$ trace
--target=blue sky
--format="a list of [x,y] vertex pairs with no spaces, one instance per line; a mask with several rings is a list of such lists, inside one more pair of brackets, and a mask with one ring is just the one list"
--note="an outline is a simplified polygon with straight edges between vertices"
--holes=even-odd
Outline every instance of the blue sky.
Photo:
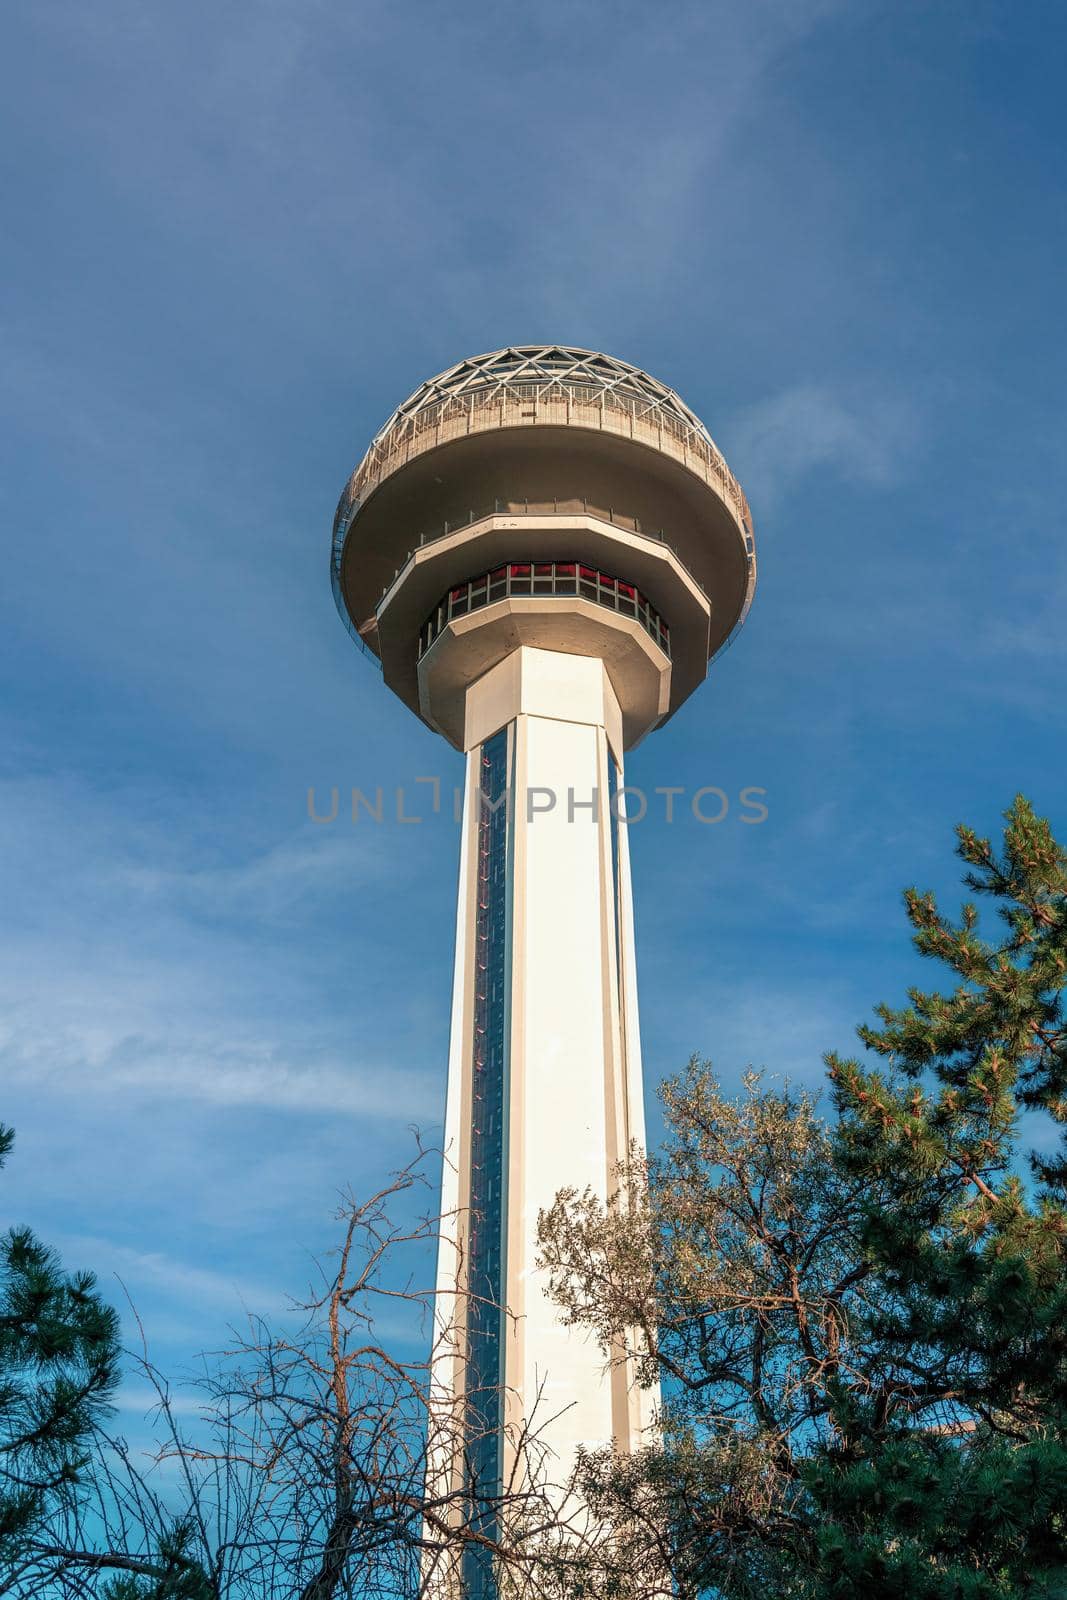
[[632,831],[648,1088],[698,1050],[732,1083],[750,1061],[814,1084],[823,1049],[849,1047],[853,1025],[913,976],[898,891],[913,880],[956,896],[950,827],[963,818],[988,831],[1020,788],[1066,832],[1063,687],[1067,665],[1062,274],[1065,245],[1060,59],[1067,25],[1057,4],[615,3],[162,5],[41,3],[7,13],[0,140],[4,189],[3,582],[0,588],[0,1116],[19,1131],[0,1206],[134,1297],[158,1360],[174,1371],[247,1307],[269,1311],[304,1286],[341,1188],[367,1189],[409,1153],[411,1123],[432,1137],[443,1108],[457,835],[447,816],[412,827],[309,823],[306,791],[458,779],[460,761],[388,696],[339,625],[327,583],[330,518],[343,482],[382,419],[422,379],[464,355],[515,342],[556,341],[609,350],[671,382],[704,419],[750,493],[759,540],[760,582],[750,621],[700,693],[629,761],[631,783],[765,787],[770,817],[761,827],[650,818]]

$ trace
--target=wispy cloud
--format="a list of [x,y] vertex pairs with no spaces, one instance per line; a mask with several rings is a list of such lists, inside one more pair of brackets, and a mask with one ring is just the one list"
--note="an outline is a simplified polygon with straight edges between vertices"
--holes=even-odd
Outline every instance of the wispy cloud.
[[184,1261],[167,1252],[131,1248],[106,1237],[88,1234],[60,1234],[55,1241],[69,1259],[92,1262],[101,1282],[109,1276],[119,1280],[135,1306],[143,1293],[216,1308],[224,1308],[233,1313],[243,1308],[253,1315],[285,1308],[289,1303],[278,1287]]
[[183,1101],[211,1106],[399,1119],[404,1125],[434,1119],[440,1111],[440,1085],[435,1075],[406,1070],[384,1061],[361,1062],[355,1054],[350,1061],[327,1063],[278,1060],[269,1047],[222,1040],[209,1034],[183,1040],[154,1038],[134,1034],[107,1039],[102,1018],[89,1018],[84,1031],[70,1024],[61,1030],[0,1028],[0,1063],[9,1086],[34,1084],[39,1093],[125,1097],[136,1095],[138,1102]]
[[366,827],[361,835],[341,824],[335,828],[302,831],[241,861],[227,860],[208,865],[189,860],[174,868],[144,860],[117,868],[117,882],[148,898],[199,915],[272,919],[289,916],[301,902],[326,895],[365,892],[370,884],[394,883],[403,870],[402,854],[382,848],[392,840],[376,838]]
[[770,504],[811,473],[828,471],[848,482],[881,488],[894,484],[907,471],[920,439],[920,420],[913,401],[860,390],[846,384],[840,389],[826,384],[802,383],[775,394],[740,413],[734,425],[732,453],[744,477],[759,485],[761,497]]

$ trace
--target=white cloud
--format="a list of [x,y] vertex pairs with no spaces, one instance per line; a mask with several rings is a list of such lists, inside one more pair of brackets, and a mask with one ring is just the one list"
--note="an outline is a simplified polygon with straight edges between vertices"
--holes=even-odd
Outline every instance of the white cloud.
[[403,872],[403,858],[396,852],[396,858],[377,847],[381,842],[366,829],[358,837],[341,816],[335,826],[302,831],[240,862],[204,866],[187,861],[174,869],[144,861],[119,867],[117,880],[145,895],[163,900],[168,905],[202,913],[249,916],[271,919],[289,914],[302,899],[344,888],[348,894],[372,881],[386,879],[395,884]]
[[56,1022],[39,994],[34,1018],[16,1026],[9,1020],[0,1021],[0,1063],[8,1085],[35,1085],[39,1094],[136,1096],[149,1101],[177,1100],[209,1105],[398,1119],[404,1123],[435,1120],[440,1110],[440,1085],[435,1074],[406,1070],[386,1062],[362,1060],[354,1049],[352,1060],[285,1059],[278,1045],[241,1039],[242,1025],[235,1018],[230,1039],[188,1028],[183,1037],[162,1038],[123,1032],[114,1019],[89,1009]]
[[785,390],[741,412],[732,432],[731,456],[745,480],[759,485],[762,500],[775,501],[789,486],[811,473],[829,470],[843,480],[878,487],[890,486],[903,475],[919,439],[918,417],[910,407],[892,396],[839,392],[825,385],[803,383]]
[[1067,572],[1044,572],[1040,586],[1032,584],[1028,593],[1020,597],[1017,616],[995,616],[977,633],[983,648],[991,654],[1031,662],[1034,666],[1067,656],[1067,633],[1064,629],[1064,619],[1067,615]]
[[[731,974],[724,982],[707,984],[700,992],[673,1005],[670,1026],[676,1039],[684,1032],[690,1048],[710,1058],[728,1090],[739,1084],[742,1072],[751,1066],[808,1089],[825,1090],[827,1085],[823,1054],[833,1047],[847,1054],[861,1052],[854,1030],[865,1009],[844,983],[821,983],[817,990],[800,986],[789,992],[779,983],[773,1007],[768,1005],[765,987]],[[681,1052],[666,1070],[674,1072],[684,1063]]]
[[[187,825],[165,795],[100,794],[86,784],[60,777],[0,783],[0,814],[6,845],[0,871],[11,904],[25,907],[23,916],[0,929],[0,1065],[7,1083],[78,1098],[104,1095],[227,1106],[433,1120],[440,1096],[431,1076],[382,1054],[387,1019],[372,1017],[351,1046],[338,1045],[338,1018],[319,1015],[320,984],[311,955],[332,915],[383,880],[403,881],[404,859],[394,859],[383,829],[297,827],[252,849],[224,829]],[[370,935],[358,918],[345,928],[345,945],[356,963]]]
[[[183,1304],[192,1303],[228,1308],[232,1312],[245,1307],[252,1315],[284,1308],[289,1303],[277,1288],[185,1262],[167,1253],[135,1249],[96,1235],[61,1235],[54,1240],[68,1260],[91,1261],[99,1281],[111,1276],[119,1279],[136,1308],[141,1294],[150,1292],[155,1296],[175,1298]],[[119,1303],[115,1290],[109,1290],[110,1297]]]

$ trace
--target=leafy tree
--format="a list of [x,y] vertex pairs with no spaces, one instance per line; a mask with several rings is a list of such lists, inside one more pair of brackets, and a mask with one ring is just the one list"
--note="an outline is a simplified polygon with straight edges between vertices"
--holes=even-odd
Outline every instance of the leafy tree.
[[648,1596],[710,1591],[753,1600],[800,1593],[793,1580],[814,1558],[814,1535],[802,1467],[818,1440],[832,1436],[833,1383],[857,1364],[850,1329],[870,1275],[855,1249],[864,1208],[859,1185],[834,1168],[832,1141],[812,1096],[768,1089],[758,1074],[749,1074],[740,1101],[724,1096],[708,1064],[692,1060],[685,1073],[661,1087],[668,1133],[663,1150],[645,1161],[635,1152],[620,1174],[620,1188],[611,1204],[565,1190],[540,1222],[542,1260],[566,1322],[591,1329],[608,1358],[628,1349],[645,1384],[665,1383],[662,1444],[629,1459],[603,1451],[584,1460],[583,1493],[602,1521],[603,1539],[571,1551],[571,1592]]
[[974,905],[955,924],[942,917],[932,897],[909,891],[905,902],[919,952],[945,962],[956,978],[949,994],[912,992],[904,1009],[879,1008],[880,1026],[860,1029],[861,1040],[885,1061],[881,1072],[830,1055],[838,1124],[827,1128],[810,1097],[768,1089],[751,1077],[740,1104],[724,1097],[705,1063],[664,1088],[668,1136],[664,1151],[646,1162],[633,1152],[610,1205],[569,1191],[541,1219],[542,1258],[565,1320],[591,1330],[609,1359],[636,1354],[642,1382],[665,1381],[663,1444],[628,1460],[605,1452],[584,1461],[584,1489],[605,1530],[599,1545],[575,1552],[562,1590],[644,1597],[669,1593],[879,1600],[982,1600],[1067,1594],[1065,1387],[1067,1379],[1067,1163],[1046,1154],[1022,1161],[1023,1133],[1067,1117],[1067,1056],[1061,994],[1067,978],[1067,871],[1063,851],[1021,798],[1009,811],[1002,856],[966,828],[958,834],[970,888],[997,901],[1007,931],[998,942],[982,941]]

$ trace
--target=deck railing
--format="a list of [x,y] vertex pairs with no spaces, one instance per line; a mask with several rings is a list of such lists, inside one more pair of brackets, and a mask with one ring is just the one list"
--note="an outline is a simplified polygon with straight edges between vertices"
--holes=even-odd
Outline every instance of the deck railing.
[[518,383],[442,398],[398,419],[373,444],[350,479],[338,509],[338,516],[363,501],[383,480],[418,455],[458,438],[508,427],[549,426],[583,427],[631,438],[654,447],[685,465],[720,493],[748,537],[752,535],[751,513],[741,486],[706,433],[663,408],[633,395],[588,385],[558,381],[550,384]]

